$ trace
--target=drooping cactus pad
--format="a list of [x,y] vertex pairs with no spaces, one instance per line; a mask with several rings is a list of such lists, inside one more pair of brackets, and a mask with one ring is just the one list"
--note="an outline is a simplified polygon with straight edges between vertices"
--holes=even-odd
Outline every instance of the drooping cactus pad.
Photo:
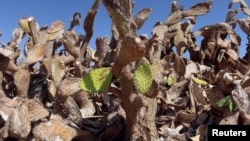
[[90,92],[100,92],[104,91],[109,87],[112,77],[111,69],[109,68],[97,68],[99,69],[95,69],[86,74],[80,81],[80,88],[85,91]]
[[148,92],[152,84],[153,77],[152,76],[152,70],[151,66],[149,62],[146,58],[142,58],[136,66],[134,72],[134,83],[135,87],[139,93],[140,93],[144,94]]

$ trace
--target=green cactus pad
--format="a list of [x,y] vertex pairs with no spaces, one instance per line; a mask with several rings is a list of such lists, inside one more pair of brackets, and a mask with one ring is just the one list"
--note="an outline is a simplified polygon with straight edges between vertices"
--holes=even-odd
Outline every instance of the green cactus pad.
[[96,92],[100,92],[104,91],[109,87],[112,77],[111,69],[109,68],[97,68],[99,69],[95,69],[86,74],[80,81],[79,84],[81,89],[85,91],[93,93]]
[[168,86],[171,86],[173,83],[174,85],[175,79],[173,75],[169,75],[167,78],[166,82]]
[[215,104],[217,107],[221,107],[221,108],[229,106],[228,107],[231,112],[233,112],[236,108],[236,106],[231,96],[227,96],[223,98],[216,102]]
[[194,77],[192,79],[194,83],[199,84],[197,85],[205,86],[209,84],[205,81],[205,80]]
[[134,83],[135,87],[139,93],[140,93],[144,94],[148,92],[152,84],[153,77],[152,76],[152,70],[151,66],[149,62],[146,58],[142,58],[138,64],[136,66],[134,72]]
[[18,23],[21,28],[26,32],[30,32],[30,31],[27,18],[26,17],[22,17],[24,18],[19,19]]

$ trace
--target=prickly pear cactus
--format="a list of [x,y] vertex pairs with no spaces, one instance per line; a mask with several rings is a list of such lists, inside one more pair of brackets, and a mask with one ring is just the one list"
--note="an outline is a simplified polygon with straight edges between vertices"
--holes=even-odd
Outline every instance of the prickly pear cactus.
[[153,77],[152,76],[152,70],[151,66],[149,62],[146,58],[143,57],[140,61],[136,66],[134,72],[134,80],[133,78],[135,87],[136,88],[138,92],[144,94],[148,92],[152,84]]
[[104,91],[109,87],[112,77],[111,69],[109,68],[97,68],[99,69],[95,69],[86,74],[80,81],[79,84],[81,89],[85,91],[93,93],[96,92],[100,92]]

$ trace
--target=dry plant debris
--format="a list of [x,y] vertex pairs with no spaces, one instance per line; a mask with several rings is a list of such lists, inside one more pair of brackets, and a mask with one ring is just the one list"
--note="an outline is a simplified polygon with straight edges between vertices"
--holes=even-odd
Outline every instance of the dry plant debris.
[[[137,35],[137,31],[141,28],[153,10],[148,8],[143,9],[134,16],[132,14],[134,3],[130,0],[95,0],[92,7],[81,24],[81,13],[74,13],[70,26],[65,31],[65,24],[59,20],[54,22],[49,26],[40,27],[33,17],[23,17],[18,20],[19,27],[13,30],[12,39],[7,45],[3,45],[0,50],[0,140],[8,140],[47,141],[51,140],[62,141],[100,141],[172,141],[179,140],[207,141],[207,125],[216,124],[250,124],[250,118],[250,45],[250,11],[247,4],[244,0],[232,0],[229,4],[225,22],[207,25],[197,31],[192,30],[198,16],[203,16],[208,13],[213,5],[212,1],[198,3],[188,9],[178,4],[177,0],[171,3],[171,13],[164,22],[157,22],[151,32],[153,36]],[[104,5],[112,21],[112,36],[109,41],[107,37],[97,37],[96,42],[96,51],[92,50],[88,45],[93,33],[93,23],[100,4]],[[235,30],[235,26],[239,26],[249,40],[244,58],[239,56],[240,37]],[[24,36],[29,38],[26,44],[24,54],[20,49],[19,45]],[[74,31],[74,27],[82,25],[86,34],[82,36]],[[236,14],[243,12],[247,18],[235,19]],[[196,42],[196,36],[203,36],[200,46]],[[235,3],[240,3],[240,7],[236,9],[231,9]],[[190,57],[186,58],[182,55],[189,51]]]

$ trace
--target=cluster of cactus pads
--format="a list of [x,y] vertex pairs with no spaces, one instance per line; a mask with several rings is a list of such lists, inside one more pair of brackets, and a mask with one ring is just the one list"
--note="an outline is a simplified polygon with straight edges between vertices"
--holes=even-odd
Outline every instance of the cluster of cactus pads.
[[[112,73],[110,68],[98,68],[91,71],[84,76],[79,83],[81,89],[82,89],[88,92],[93,93],[106,91],[110,85],[112,77]],[[146,58],[142,58],[138,63],[135,68],[134,70],[134,74],[133,81],[134,79],[134,84],[139,93],[140,93],[144,94],[148,92],[152,84],[152,71],[151,66],[149,62]]]

